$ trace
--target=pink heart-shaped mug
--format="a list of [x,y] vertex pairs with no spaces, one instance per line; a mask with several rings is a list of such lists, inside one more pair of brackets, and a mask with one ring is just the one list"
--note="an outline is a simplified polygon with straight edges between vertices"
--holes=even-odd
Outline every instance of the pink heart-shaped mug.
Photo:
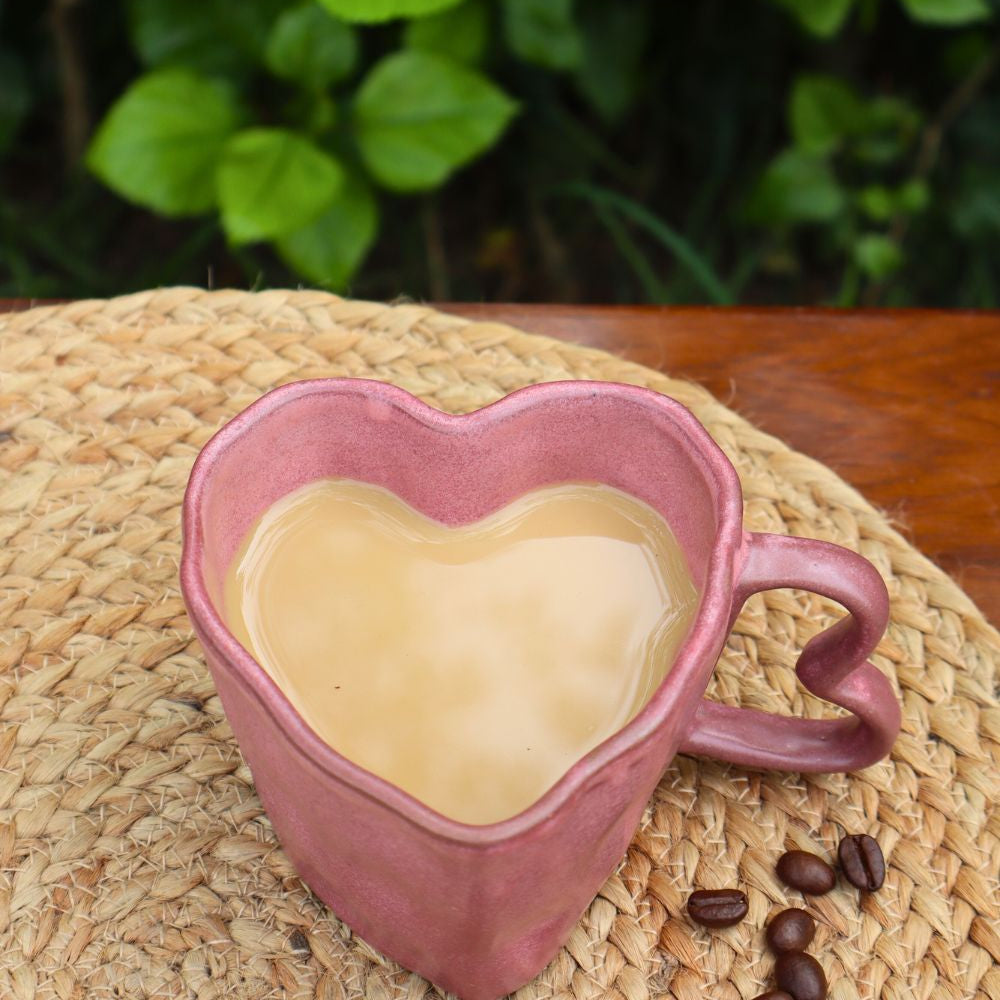
[[[676,401],[646,389],[611,383],[568,381],[529,386],[467,416],[446,415],[390,384],[367,380],[331,379],[290,383],[264,395],[215,434],[195,462],[184,500],[181,580],[184,597],[227,715],[281,843],[305,882],[358,934],[404,965],[467,1000],[491,1000],[524,984],[550,961],[626,849],[655,785],[676,752],[705,754],[746,766],[804,771],[841,771],[866,766],[887,754],[900,727],[900,710],[887,679],[866,660],[888,622],[888,597],[880,575],[866,559],[831,543],[743,531],[741,489],[735,469],[692,414]],[[646,707],[629,723],[579,761],[541,798],[514,818],[480,827],[451,820],[337,753],[310,729],[264,670],[228,631],[219,611],[219,587],[242,538],[260,513],[290,491],[324,477],[343,477],[384,486],[424,513],[450,526],[478,520],[533,488],[566,481],[595,481],[614,486],[647,502],[671,524],[701,595],[699,610],[675,661]],[[807,689],[854,714],[834,720],[799,719],[719,705],[702,697],[733,622],[749,594],[776,587],[801,587],[834,598],[851,613],[805,645],[796,672]]]

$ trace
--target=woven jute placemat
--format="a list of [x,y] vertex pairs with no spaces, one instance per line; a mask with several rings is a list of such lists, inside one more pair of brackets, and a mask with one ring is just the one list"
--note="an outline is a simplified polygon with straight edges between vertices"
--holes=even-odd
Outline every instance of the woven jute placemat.
[[[772,966],[761,931],[770,913],[803,898],[776,882],[773,862],[789,847],[831,855],[844,830],[876,835],[890,862],[885,888],[864,900],[844,886],[806,904],[820,924],[813,950],[828,974],[834,1000],[1000,998],[997,875],[1000,867],[998,662],[1000,639],[957,585],[909,546],[870,505],[832,472],[751,426],[700,388],[609,356],[494,324],[471,323],[418,306],[346,301],[318,292],[211,292],[182,288],[32,310],[0,319],[0,998],[33,998],[420,998],[432,988],[355,938],[299,881],[273,835],[187,622],[177,583],[182,493],[195,455],[217,427],[265,391],[290,379],[361,375],[394,382],[447,411],[470,411],[528,383],[573,377],[635,382],[674,396],[693,410],[734,462],[744,483],[748,527],[830,539],[862,553],[882,571],[892,597],[892,622],[874,660],[897,684],[905,723],[891,760],[854,774],[817,776],[757,772],[681,757],[667,769],[620,870],[605,884],[560,955],[518,998],[752,998],[765,989]],[[835,616],[835,608],[813,595],[784,591],[755,596],[740,617],[709,693],[721,701],[816,716],[831,710],[798,689],[792,668],[799,648]],[[683,905],[691,888],[738,885],[750,895],[749,919],[727,931],[707,932],[689,923]]]

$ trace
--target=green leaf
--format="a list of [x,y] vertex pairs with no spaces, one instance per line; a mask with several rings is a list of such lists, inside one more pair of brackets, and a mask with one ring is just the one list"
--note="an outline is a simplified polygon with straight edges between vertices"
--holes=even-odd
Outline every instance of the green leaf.
[[455,5],[461,0],[319,0],[331,13],[347,21],[362,23],[378,23],[401,17],[420,17],[435,13]]
[[806,152],[821,154],[833,151],[848,136],[858,131],[865,124],[865,112],[863,104],[845,82],[835,77],[823,75],[800,75],[795,79],[789,101],[789,115],[790,129],[796,145]]
[[261,57],[270,26],[284,4],[282,0],[131,0],[129,7],[129,24],[132,43],[143,62],[148,66],[183,65],[209,73],[229,74],[250,69]]
[[277,128],[252,128],[237,133],[227,143],[217,171],[218,194],[223,223],[230,240],[235,244],[266,238],[283,236],[315,220],[338,194],[343,185],[343,171],[336,160],[297,133]]
[[162,69],[139,78],[112,107],[97,130],[86,157],[87,165],[103,182],[125,198],[166,215],[196,214],[207,211],[215,204],[215,167],[228,137],[239,126],[240,114],[229,87],[182,68]]
[[818,37],[829,38],[837,34],[843,25],[853,5],[854,0],[776,0],[777,3],[791,13],[805,30]]
[[21,63],[14,55],[8,52],[0,52],[0,153],[8,147],[29,107],[31,95]]
[[318,285],[336,290],[343,290],[365,257],[378,232],[378,206],[370,187],[359,176],[348,174],[341,192],[316,220],[304,227],[278,240],[277,249],[288,265],[301,276]]
[[355,124],[360,152],[373,175],[386,187],[403,192],[437,187],[457,168],[470,161],[494,144],[516,111],[516,104],[482,75],[430,54],[409,50],[387,56],[373,67],[358,91],[355,104]]
[[880,184],[869,185],[860,192],[858,200],[861,208],[869,218],[877,222],[885,222],[898,214],[911,215],[918,214],[926,209],[930,202],[930,193],[926,180],[915,178],[904,183],[894,190]]
[[779,154],[768,166],[759,180],[749,200],[748,213],[752,220],[766,224],[809,223],[828,222],[836,218],[846,206],[846,197],[826,159],[797,149],[789,149]]
[[877,280],[885,278],[898,269],[903,262],[903,254],[897,243],[887,236],[879,233],[867,233],[859,237],[854,243],[852,256],[859,268],[870,277]]
[[483,0],[466,0],[458,6],[434,15],[413,20],[407,24],[404,34],[404,44],[408,47],[448,57],[458,62],[473,65],[478,64],[482,60],[487,45],[489,29],[489,12]]
[[898,207],[901,212],[908,214],[917,214],[926,210],[930,203],[931,198],[929,186],[925,180],[916,178],[902,184],[897,190],[895,196]]
[[858,130],[858,134],[852,141],[849,151],[852,157],[862,163],[885,165],[898,160],[909,148],[918,134],[921,122],[920,112],[905,100],[892,97],[877,97],[864,104],[864,119]]
[[504,26],[507,43],[514,54],[525,61],[554,70],[572,70],[580,66],[583,56],[583,40],[573,17],[573,0],[504,0]]
[[904,99],[882,96],[869,101],[865,106],[865,130],[871,132],[892,130],[911,135],[917,132],[921,123],[921,112]]
[[986,0],[900,0],[912,19],[923,23],[948,26],[961,25],[991,18],[991,9]]
[[315,2],[284,12],[274,24],[265,51],[265,64],[276,76],[296,82],[310,90],[321,90],[333,83],[346,77],[353,71],[357,62],[358,48],[356,33],[349,25],[331,15]]
[[616,123],[633,103],[639,88],[641,59],[649,36],[649,7],[642,4],[609,3],[605,0],[594,0],[581,6],[579,17],[583,39],[583,58],[576,75],[576,86],[605,122]]
[[639,203],[617,192],[583,182],[574,182],[557,189],[567,194],[580,196],[588,200],[597,208],[614,210],[643,228],[676,258],[689,272],[713,303],[723,305],[733,304],[733,297],[731,292],[716,274],[709,261],[700,254],[683,235]]
[[859,194],[858,199],[859,206],[868,217],[877,222],[886,222],[892,217],[896,209],[896,202],[892,192],[885,185],[877,184],[866,186]]

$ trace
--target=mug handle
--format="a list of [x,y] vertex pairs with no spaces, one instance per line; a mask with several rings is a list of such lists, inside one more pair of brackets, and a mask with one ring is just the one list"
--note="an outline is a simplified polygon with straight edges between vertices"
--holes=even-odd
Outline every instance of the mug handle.
[[809,590],[840,602],[850,613],[810,640],[802,650],[795,672],[807,690],[854,713],[852,717],[830,720],[790,718],[756,710],[725,706],[703,698],[681,743],[680,752],[713,757],[745,766],[811,772],[849,771],[872,764],[887,755],[901,727],[901,710],[888,679],[867,660],[886,628],[890,608],[885,583],[872,564],[852,551],[828,542],[764,533],[745,533],[744,561],[734,588],[730,629],[748,596],[767,589],[794,587]]

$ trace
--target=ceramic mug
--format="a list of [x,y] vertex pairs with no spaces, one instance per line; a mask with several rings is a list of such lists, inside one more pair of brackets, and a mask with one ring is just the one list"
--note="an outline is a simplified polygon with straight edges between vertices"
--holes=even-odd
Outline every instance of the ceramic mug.
[[[741,765],[802,771],[843,771],[865,766],[887,755],[900,726],[900,711],[888,681],[866,659],[884,631],[889,608],[885,586],[871,563],[844,548],[818,541],[743,531],[741,489],[735,470],[696,419],[679,403],[649,390],[621,384],[569,381],[530,386],[470,415],[446,415],[392,385],[367,380],[335,379],[291,383],[266,394],[215,434],[195,462],[184,501],[181,579],[185,600],[227,714],[279,839],[303,879],[354,931],[395,960],[467,1000],[491,1000],[529,981],[551,960],[625,851],[662,772],[677,752],[709,755]],[[487,825],[467,825],[446,817],[337,753],[310,729],[264,670],[228,631],[219,610],[220,585],[241,540],[259,514],[290,491],[322,477],[344,477],[380,485],[445,525],[474,522],[535,487],[567,481],[598,481],[646,501],[670,523],[702,596],[696,618],[669,671],[643,711],[579,761],[541,799],[513,818]],[[774,587],[803,587],[839,601],[850,613],[806,644],[796,670],[805,688],[853,713],[837,720],[796,719],[712,703],[702,697],[735,618],[748,595]]]

